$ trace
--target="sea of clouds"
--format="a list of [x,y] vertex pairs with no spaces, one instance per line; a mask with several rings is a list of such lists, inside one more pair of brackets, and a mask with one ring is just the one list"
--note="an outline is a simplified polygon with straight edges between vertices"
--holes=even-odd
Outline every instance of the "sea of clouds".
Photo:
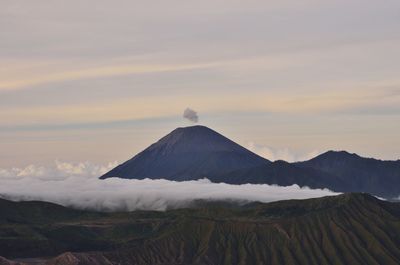
[[90,163],[69,163],[57,161],[53,166],[47,167],[31,165],[23,168],[0,169],[0,197],[14,201],[31,200],[47,201],[74,208],[104,211],[162,210],[184,207],[197,200],[223,200],[236,201],[241,203],[254,201],[267,202],[288,199],[301,199],[319,197],[338,194],[325,189],[319,189],[301,188],[296,185],[281,187],[273,185],[257,184],[232,185],[221,183],[212,183],[207,179],[179,182],[161,179],[153,180],[149,179],[135,180],[112,178],[100,181],[98,177],[117,165],[117,163],[111,163],[103,166]]

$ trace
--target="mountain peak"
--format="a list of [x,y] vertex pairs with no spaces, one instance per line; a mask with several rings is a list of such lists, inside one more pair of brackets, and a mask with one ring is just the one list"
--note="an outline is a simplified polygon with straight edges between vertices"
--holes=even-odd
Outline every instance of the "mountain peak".
[[206,126],[202,125],[193,125],[191,126],[179,127],[174,130],[174,131],[181,130],[187,131],[192,130],[202,130],[215,131]]
[[205,126],[197,125],[195,126],[177,128],[128,161],[107,173],[102,178],[116,177],[127,178],[163,178],[175,180],[185,180],[196,179],[213,176],[241,169],[259,166],[269,163],[269,161],[255,154],[215,131]]
[[194,126],[180,127],[179,127],[173,130],[170,134],[181,133],[196,133],[194,132],[201,133],[199,132],[208,133],[216,133],[215,131],[210,128],[206,126],[200,125],[192,125]]
[[322,159],[348,159],[355,158],[359,158],[361,157],[354,153],[350,153],[346,151],[338,151],[330,150],[314,158],[319,160]]
[[162,149],[162,153],[182,153],[195,152],[216,151],[220,152],[225,151],[234,151],[251,152],[235,143],[229,139],[215,131],[205,126],[197,125],[196,126],[182,127],[177,128],[154,144],[150,146],[150,150],[158,149]]

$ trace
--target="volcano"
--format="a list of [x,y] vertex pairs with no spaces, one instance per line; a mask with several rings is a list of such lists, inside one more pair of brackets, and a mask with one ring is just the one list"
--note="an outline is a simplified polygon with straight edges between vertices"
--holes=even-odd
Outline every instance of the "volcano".
[[113,169],[101,177],[103,179],[114,177],[133,179],[143,179],[145,178],[156,179],[160,178],[179,181],[188,180],[193,180],[203,178],[212,178],[219,175],[227,174],[234,171],[248,169],[269,164],[269,161],[259,156],[213,130],[204,126],[191,126],[176,129],[131,159]]
[[284,186],[296,185],[313,188],[325,188],[338,192],[365,192],[388,199],[397,198],[400,193],[400,160],[394,161],[384,161],[371,158],[366,158],[343,151],[329,151],[310,160],[302,162],[290,163],[283,161],[276,161],[272,162],[255,154],[211,129],[204,126],[192,126],[176,129],[131,159],[115,168],[101,177],[103,179],[113,177],[132,179],[165,179],[177,181],[193,180],[207,178],[213,182],[235,184],[264,184]]

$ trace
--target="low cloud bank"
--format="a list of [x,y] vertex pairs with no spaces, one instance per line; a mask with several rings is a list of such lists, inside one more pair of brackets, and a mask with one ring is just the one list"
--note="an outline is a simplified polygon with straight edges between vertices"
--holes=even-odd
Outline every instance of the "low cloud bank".
[[17,201],[26,200],[37,200],[51,202],[74,208],[104,211],[160,210],[184,207],[196,200],[232,200],[240,202],[248,202],[253,201],[268,202],[287,199],[304,199],[338,194],[328,190],[301,188],[296,185],[285,187],[264,184],[260,185],[256,184],[233,185],[221,183],[212,183],[206,179],[193,181],[177,182],[160,179],[156,180],[147,179],[141,180],[130,180],[114,178],[99,180],[98,177],[114,166],[114,162],[104,166],[100,166],[87,163],[74,164],[62,162],[56,162],[52,168],[32,166],[20,169],[0,169],[0,197]]

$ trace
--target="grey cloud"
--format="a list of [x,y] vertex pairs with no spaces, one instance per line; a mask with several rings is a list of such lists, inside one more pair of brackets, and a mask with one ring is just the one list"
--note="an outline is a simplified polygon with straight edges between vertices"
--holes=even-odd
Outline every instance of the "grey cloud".
[[186,119],[187,119],[192,122],[197,123],[199,119],[197,112],[189,108],[186,108],[183,113],[183,117]]

